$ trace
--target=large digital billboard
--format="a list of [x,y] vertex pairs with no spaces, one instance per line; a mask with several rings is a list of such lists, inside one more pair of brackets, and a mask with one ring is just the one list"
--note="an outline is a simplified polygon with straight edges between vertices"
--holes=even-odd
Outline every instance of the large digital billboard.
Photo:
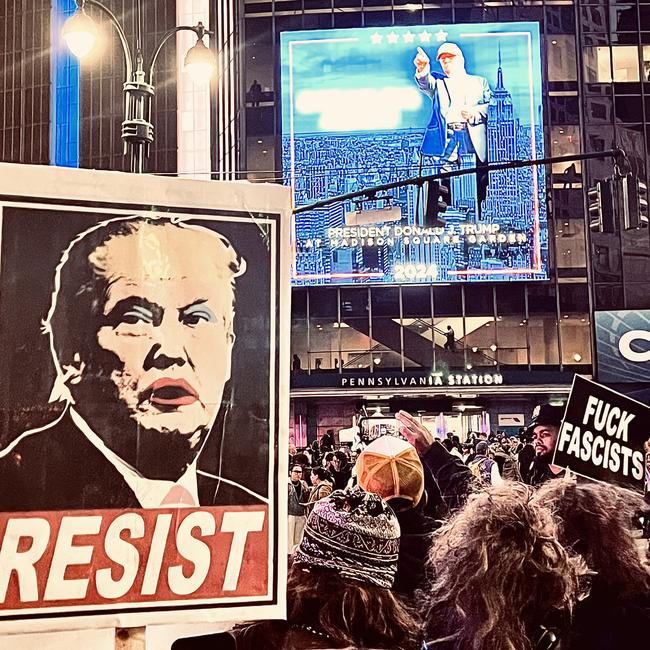
[[[535,23],[513,23],[444,25],[282,32],[282,153],[284,176],[293,189],[294,205],[299,208],[328,198],[425,174],[453,171],[516,160],[533,160],[544,156],[539,25]],[[445,225],[434,222],[425,210],[424,192],[412,185],[390,191],[393,201],[339,202],[295,215],[293,231],[293,284],[330,284],[536,280],[548,278],[548,249],[544,167],[530,167],[461,175],[449,180],[450,206],[441,216]]]

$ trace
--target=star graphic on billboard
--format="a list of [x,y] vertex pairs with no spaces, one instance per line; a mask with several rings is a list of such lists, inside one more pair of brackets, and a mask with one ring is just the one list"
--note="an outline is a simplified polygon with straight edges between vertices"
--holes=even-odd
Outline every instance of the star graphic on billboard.
[[425,43],[426,43],[430,42],[432,34],[425,29],[424,31],[420,32],[419,37],[420,42]]
[[371,40],[373,44],[379,44],[383,41],[383,36],[376,32],[371,36]]
[[403,35],[403,39],[405,43],[413,43],[415,39],[415,34],[409,31],[408,31]]
[[446,41],[448,34],[449,33],[441,29],[435,34],[437,42],[441,42]]
[[399,35],[394,32],[391,32],[387,37],[387,39],[390,44],[394,44],[398,43],[399,39]]

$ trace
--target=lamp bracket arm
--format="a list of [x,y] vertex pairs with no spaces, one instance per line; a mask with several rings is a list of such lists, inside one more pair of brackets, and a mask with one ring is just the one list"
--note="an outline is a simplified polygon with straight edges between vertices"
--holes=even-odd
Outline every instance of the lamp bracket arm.
[[77,4],[81,10],[86,6],[91,6],[96,8],[105,14],[116,30],[123,49],[125,60],[126,76],[127,80],[131,81],[133,72],[133,61],[130,48],[124,31],[122,27],[113,12],[97,0],[77,0]]

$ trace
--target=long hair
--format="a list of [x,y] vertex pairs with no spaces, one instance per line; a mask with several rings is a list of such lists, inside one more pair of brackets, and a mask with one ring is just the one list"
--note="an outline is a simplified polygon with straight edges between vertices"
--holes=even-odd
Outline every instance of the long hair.
[[624,599],[647,595],[650,591],[650,567],[643,563],[632,535],[633,521],[640,511],[649,509],[642,497],[628,490],[611,485],[598,483],[578,483],[566,480],[553,480],[539,487],[535,500],[553,509],[558,519],[558,530],[561,542],[583,557],[589,569],[597,573],[592,579],[593,588],[611,593],[613,599]]
[[505,483],[470,496],[465,507],[435,533],[429,559],[433,580],[423,594],[425,635],[432,648],[443,647],[458,650],[529,650],[534,646],[531,637],[538,637],[542,625],[556,627],[564,623],[578,595],[580,573],[583,569],[580,561],[569,554],[557,540],[555,523],[550,510],[532,501],[532,488],[516,483]]
[[357,581],[345,580],[332,571],[312,569],[308,572],[295,565],[290,570],[287,589],[289,624],[310,625],[323,631],[339,645],[346,646],[376,648],[389,648],[393,650],[408,650],[417,647],[417,626],[416,619],[403,603],[388,589]]
[[286,649],[287,645],[283,639],[292,627],[301,628],[307,626],[329,636],[328,647],[381,648],[395,650],[415,650],[419,648],[418,626],[416,618],[398,598],[388,589],[356,581],[345,580],[330,570],[307,570],[295,565],[289,571],[287,587],[287,621],[270,621],[255,625],[244,631],[244,638],[253,631],[256,638],[264,638],[266,647]]

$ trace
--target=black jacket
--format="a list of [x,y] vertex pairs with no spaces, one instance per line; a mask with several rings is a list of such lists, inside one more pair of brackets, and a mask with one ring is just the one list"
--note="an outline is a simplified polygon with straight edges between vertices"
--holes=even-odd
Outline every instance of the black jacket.
[[527,442],[519,451],[517,456],[522,480],[526,483],[530,483],[531,465],[535,456],[535,451],[533,445]]
[[[134,493],[117,470],[77,427],[66,411],[57,421],[37,432],[28,434],[0,460],[0,512],[31,511],[43,510],[48,511],[83,509],[137,508],[141,507]],[[258,505],[260,500],[239,487],[197,472],[198,493],[200,505]]]
[[352,466],[346,465],[338,471],[333,469],[330,470],[334,483],[334,489],[337,490],[345,489],[351,477],[352,471]]
[[556,474],[551,471],[548,460],[545,461],[537,457],[535,457],[531,465],[528,482],[533,486],[538,486],[550,479],[561,478],[564,476],[564,471]]
[[615,589],[604,587],[594,584],[590,594],[586,599],[578,603],[575,610],[571,633],[567,643],[562,643],[562,650],[631,650],[650,646],[650,594],[633,598],[620,598]]
[[417,590],[425,587],[427,557],[431,543],[431,534],[435,528],[435,522],[423,514],[420,507],[395,512],[400,525],[400,543],[396,576],[394,581],[393,590],[401,596],[408,599],[412,598]]
[[449,511],[453,511],[463,506],[472,488],[473,476],[470,469],[456,456],[449,453],[438,441],[434,441],[433,445],[421,458],[422,462],[430,471],[438,486],[443,499]]

